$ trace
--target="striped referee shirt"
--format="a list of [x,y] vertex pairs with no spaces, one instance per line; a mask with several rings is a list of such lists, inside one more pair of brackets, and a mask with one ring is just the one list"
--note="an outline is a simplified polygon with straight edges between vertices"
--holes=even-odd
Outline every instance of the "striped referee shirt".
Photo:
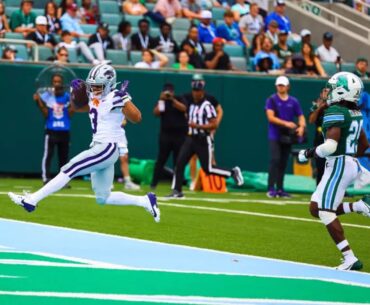
[[[210,120],[217,117],[216,111],[214,107],[209,101],[205,99],[203,102],[197,103],[191,103],[188,112],[188,124],[193,123],[197,124],[202,125],[208,124]],[[209,135],[209,131],[204,129],[192,128],[189,125],[189,129],[188,134],[191,135],[205,134]]]

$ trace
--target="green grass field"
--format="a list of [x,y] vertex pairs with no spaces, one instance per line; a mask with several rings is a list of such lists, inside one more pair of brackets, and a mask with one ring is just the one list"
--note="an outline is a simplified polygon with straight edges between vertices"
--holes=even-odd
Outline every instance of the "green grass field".
[[[309,196],[296,195],[290,200],[268,199],[263,193],[231,193],[220,195],[197,193],[186,193],[186,199],[166,201],[160,199],[161,215],[161,223],[155,223],[150,215],[138,207],[101,206],[95,203],[89,182],[77,180],[71,183],[72,188],[60,191],[56,196],[52,196],[41,202],[36,212],[29,214],[12,203],[5,194],[9,191],[21,193],[23,189],[33,191],[41,186],[41,180],[21,179],[0,179],[0,217],[93,231],[137,238],[225,251],[330,266],[338,266],[340,256],[335,246],[321,223],[313,221],[308,212]],[[345,225],[346,236],[356,254],[364,263],[364,271],[370,272],[370,243],[368,242],[370,233],[370,219],[357,215],[341,216],[342,223],[359,225],[355,227]],[[169,191],[169,185],[161,185],[156,192],[158,196],[165,196]],[[118,190],[122,187],[117,183],[114,190]],[[149,189],[145,189],[137,194],[143,194]]]

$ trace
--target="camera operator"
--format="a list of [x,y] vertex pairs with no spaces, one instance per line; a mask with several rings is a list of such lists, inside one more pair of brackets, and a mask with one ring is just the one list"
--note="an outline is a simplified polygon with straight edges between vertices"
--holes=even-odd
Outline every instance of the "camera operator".
[[181,147],[185,139],[187,131],[187,124],[186,113],[187,107],[184,101],[180,97],[175,96],[173,84],[169,83],[164,85],[163,90],[160,95],[159,100],[156,104],[153,111],[154,115],[161,118],[160,119],[159,151],[152,179],[151,186],[154,189],[157,185],[160,179],[164,167],[171,153],[173,157],[173,165],[175,165]]

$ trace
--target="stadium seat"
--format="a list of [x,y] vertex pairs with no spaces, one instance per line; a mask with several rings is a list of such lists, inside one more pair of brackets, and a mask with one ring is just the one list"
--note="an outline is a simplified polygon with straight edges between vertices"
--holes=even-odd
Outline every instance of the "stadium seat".
[[352,72],[356,70],[355,63],[342,63],[342,71],[348,72]]
[[163,54],[167,56],[169,60],[166,66],[168,67],[172,67],[173,63],[174,64],[176,59],[175,54],[171,53],[165,53]]
[[176,42],[180,45],[185,38],[187,37],[188,33],[189,32],[185,31],[175,30],[177,31],[173,31],[173,37]]
[[78,58],[78,54],[76,49],[68,49],[68,53],[69,55],[68,57],[70,62],[73,63],[77,63],[79,62]]
[[19,6],[15,6],[17,7],[6,7],[6,15],[9,19],[10,18],[13,12],[19,10]]
[[138,21],[144,18],[142,17],[144,16],[138,16],[125,14],[124,16],[124,20],[130,22],[133,27],[138,27]]
[[335,64],[330,62],[322,62],[322,66],[325,71],[328,75],[329,76],[331,76],[337,72],[337,68]]
[[117,2],[109,1],[99,1],[99,5],[100,13],[103,14],[115,14],[120,13],[120,9]]
[[33,8],[32,11],[38,16],[43,16],[44,14],[44,9],[42,8]]
[[191,23],[189,19],[181,18],[176,18],[173,24],[172,23],[173,30],[184,30],[188,31],[189,27],[190,27]]
[[158,28],[151,28],[150,31],[151,36],[154,37],[158,37],[160,34],[160,29]]
[[17,53],[17,57],[18,57],[24,60],[28,60],[29,56],[28,50],[26,46],[27,45],[16,44],[18,45],[15,45],[16,48],[18,52]]
[[234,57],[245,57],[244,47],[237,45],[225,45],[224,48],[224,50],[229,56]]
[[111,36],[112,36],[118,32],[118,26],[109,26],[109,32]]
[[5,3],[7,8],[10,7],[15,7],[19,8],[20,4],[20,1],[18,0],[5,0]]
[[126,52],[119,50],[107,50],[106,58],[109,60],[111,60],[113,65],[128,65],[128,63],[127,52]]
[[46,47],[39,46],[39,61],[46,61],[46,60],[54,55],[52,50],[50,48]]
[[146,8],[150,11],[153,11],[155,6],[155,3],[145,3]]
[[5,34],[5,38],[8,39],[22,39],[20,40],[24,39],[24,38],[23,34],[19,33],[12,32],[8,32]]
[[81,24],[81,27],[84,33],[87,34],[92,34],[96,33],[97,27],[97,25],[87,24]]
[[230,57],[231,62],[234,67],[242,71],[247,71],[247,65],[246,60],[245,58],[237,57]]
[[136,63],[141,61],[142,59],[142,52],[138,51],[131,51],[130,54],[130,62],[132,66],[133,64],[133,67]]
[[109,24],[110,25],[116,25],[116,26],[121,22],[122,18],[122,16],[118,14],[103,14],[101,20],[101,21]]
[[215,7],[213,8],[212,9],[212,15],[214,20],[223,20],[224,14],[226,10],[225,8],[219,8]]

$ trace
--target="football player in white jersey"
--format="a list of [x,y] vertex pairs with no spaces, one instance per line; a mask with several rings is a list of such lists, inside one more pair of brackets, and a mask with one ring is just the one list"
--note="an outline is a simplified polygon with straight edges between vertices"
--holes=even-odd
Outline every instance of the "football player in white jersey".
[[131,97],[125,90],[116,90],[116,72],[112,66],[104,64],[95,66],[91,69],[86,80],[86,86],[89,99],[89,104],[77,110],[81,112],[88,111],[92,125],[93,139],[89,150],[84,151],[75,157],[67,164],[63,166],[59,174],[43,187],[39,190],[31,194],[19,195],[12,193],[8,194],[12,201],[21,206],[28,212],[34,211],[39,201],[62,188],[74,177],[91,174],[92,187],[96,196],[96,200],[99,204],[122,205],[134,205],[144,207],[153,217],[156,222],[160,222],[160,213],[155,194],[149,193],[144,196],[135,196],[126,194],[122,192],[110,192],[114,177],[114,165],[119,156],[119,144],[124,136],[124,131],[121,126],[121,124],[124,118],[134,123],[141,122],[141,113],[132,102]]

